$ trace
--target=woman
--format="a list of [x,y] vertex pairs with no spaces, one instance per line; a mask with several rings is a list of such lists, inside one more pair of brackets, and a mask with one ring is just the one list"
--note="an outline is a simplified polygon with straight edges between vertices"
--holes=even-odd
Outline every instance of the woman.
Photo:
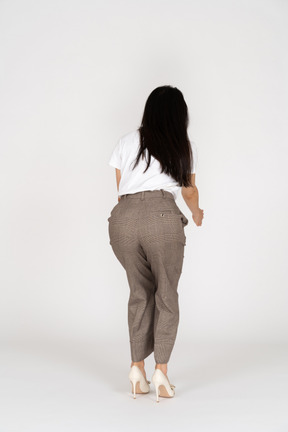
[[159,397],[174,397],[175,391],[167,376],[167,365],[175,342],[179,320],[179,309],[177,288],[182,269],[186,239],[184,229],[188,221],[175,202],[180,187],[184,199],[192,214],[192,218],[197,226],[201,226],[204,213],[198,206],[199,195],[195,183],[196,149],[189,140],[187,130],[189,120],[187,105],[181,92],[176,87],[162,86],[154,89],[147,99],[141,125],[138,129],[123,136],[114,149],[108,164],[115,167],[118,195],[118,202],[112,210],[108,222],[110,243],[115,255],[126,271],[130,292],[128,304],[128,316],[129,336],[132,360],[129,375],[133,394],[140,393],[148,393],[150,389],[143,362],[153,351],[156,364],[152,380],[156,390],[156,399],[159,403]]

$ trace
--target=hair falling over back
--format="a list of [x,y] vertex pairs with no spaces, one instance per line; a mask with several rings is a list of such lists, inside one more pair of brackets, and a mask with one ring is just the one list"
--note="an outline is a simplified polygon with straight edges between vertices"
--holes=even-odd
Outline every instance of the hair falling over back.
[[151,155],[158,160],[161,166],[161,171],[169,175],[177,181],[180,186],[188,187],[192,186],[191,181],[191,167],[193,163],[193,156],[187,130],[189,121],[188,109],[182,93],[178,88],[166,85],[154,89],[149,96],[146,102],[141,125],[138,129],[140,136],[139,150],[133,168],[137,165],[141,156],[146,157],[147,165],[144,173],[150,165]]

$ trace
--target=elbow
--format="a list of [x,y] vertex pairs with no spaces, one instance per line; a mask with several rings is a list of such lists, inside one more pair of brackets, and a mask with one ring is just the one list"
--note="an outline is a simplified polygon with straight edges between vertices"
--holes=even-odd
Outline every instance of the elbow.
[[197,194],[198,190],[195,184],[194,186],[187,188],[182,188],[181,192],[184,199],[189,199],[196,194]]

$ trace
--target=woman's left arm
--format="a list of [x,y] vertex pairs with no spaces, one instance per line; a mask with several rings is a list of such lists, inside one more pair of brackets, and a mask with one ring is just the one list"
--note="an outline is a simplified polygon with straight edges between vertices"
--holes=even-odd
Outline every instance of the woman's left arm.
[[[117,190],[119,193],[119,185],[121,177],[121,171],[117,168],[115,168],[116,172],[116,176]],[[119,202],[121,198],[120,197],[118,194],[118,202]]]

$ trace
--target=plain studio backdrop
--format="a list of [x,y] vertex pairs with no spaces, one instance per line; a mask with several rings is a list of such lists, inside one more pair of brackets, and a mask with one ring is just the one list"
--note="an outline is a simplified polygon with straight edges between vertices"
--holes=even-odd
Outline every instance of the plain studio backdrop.
[[[91,1],[85,0],[5,1],[0,1],[1,108],[0,153],[1,287],[0,338],[4,353],[12,347],[56,346],[58,354],[65,344],[74,344],[70,359],[84,348],[82,360],[85,369],[85,347],[89,346],[94,356],[89,366],[91,374],[120,362],[117,371],[123,380],[118,386],[119,393],[127,387],[130,361],[127,314],[129,290],[125,272],[116,258],[109,243],[107,218],[117,201],[115,169],[107,164],[118,138],[140,126],[146,98],[155,87],[169,84],[182,90],[190,114],[189,135],[197,144],[198,162],[196,177],[204,218],[202,226],[197,228],[180,192],[176,202],[190,221],[185,230],[187,241],[182,275],[179,284],[180,320],[177,339],[171,358],[171,372],[195,357],[194,344],[207,342],[209,360],[217,343],[264,344],[287,348],[288,310],[287,282],[287,150],[288,2],[279,0],[201,0]],[[106,385],[113,391],[108,374]]]

